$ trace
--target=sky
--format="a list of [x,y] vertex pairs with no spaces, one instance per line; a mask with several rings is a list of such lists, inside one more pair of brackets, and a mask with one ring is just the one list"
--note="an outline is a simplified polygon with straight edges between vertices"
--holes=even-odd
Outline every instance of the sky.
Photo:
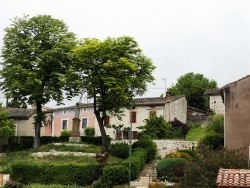
[[[137,41],[144,54],[151,59],[156,68],[153,74],[155,78],[155,85],[148,84],[148,90],[142,97],[157,97],[164,93],[165,89],[175,85],[179,77],[190,72],[202,74],[210,80],[215,80],[220,87],[237,80],[250,74],[250,0],[69,0],[0,0],[0,51],[3,45],[4,28],[9,27],[11,23],[11,19],[25,15],[35,16],[38,15],[50,15],[54,18],[62,20],[68,27],[70,31],[76,34],[79,39],[84,38],[96,38],[103,40],[109,37],[131,36]],[[65,101],[65,105],[73,105],[79,100],[79,96],[71,101]],[[56,103],[52,101],[45,106],[55,107]],[[5,102],[4,95],[0,93],[0,101]]]

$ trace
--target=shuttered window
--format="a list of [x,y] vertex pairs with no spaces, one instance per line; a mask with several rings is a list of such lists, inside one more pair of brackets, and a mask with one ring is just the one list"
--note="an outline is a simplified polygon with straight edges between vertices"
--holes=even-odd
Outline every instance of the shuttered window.
[[108,116],[106,116],[104,120],[104,126],[111,124],[110,123],[110,117]]
[[149,118],[153,117],[151,116],[156,116],[157,115],[156,111],[150,111],[149,114]]
[[132,123],[136,123],[136,117],[137,119],[136,115],[136,112],[130,112],[130,123],[132,119]]

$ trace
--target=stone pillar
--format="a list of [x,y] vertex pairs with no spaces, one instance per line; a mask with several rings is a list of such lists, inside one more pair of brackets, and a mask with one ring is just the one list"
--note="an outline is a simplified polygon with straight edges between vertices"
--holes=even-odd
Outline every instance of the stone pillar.
[[79,129],[80,125],[80,119],[76,117],[75,117],[71,120],[73,121],[72,125],[72,129],[71,138],[70,136],[69,141],[76,142],[77,142],[81,141],[80,137],[80,133]]

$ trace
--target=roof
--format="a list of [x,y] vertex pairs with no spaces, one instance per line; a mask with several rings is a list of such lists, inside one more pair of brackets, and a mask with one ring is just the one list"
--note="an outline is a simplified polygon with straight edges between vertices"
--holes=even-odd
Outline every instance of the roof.
[[205,93],[204,94],[204,95],[213,96],[220,95],[221,89],[207,89]]
[[240,79],[233,82],[229,83],[222,87],[222,89],[229,87],[234,84],[236,84],[236,83],[249,77],[250,77],[250,75],[248,75]]
[[[75,109],[76,107],[76,105],[72,106],[66,107],[54,108],[53,107],[52,111],[65,110],[71,109]],[[92,107],[93,105],[93,103],[80,103],[80,108]]]
[[226,169],[220,168],[218,173],[217,180],[216,182],[218,186],[231,187],[250,187],[250,170],[244,169]]
[[22,118],[26,119],[27,117],[27,119],[33,115],[35,114],[36,110],[34,109],[30,109],[16,108],[11,108],[9,107],[5,109],[9,111],[9,117],[12,118]]
[[170,102],[181,98],[185,96],[183,95],[181,96],[171,96],[171,99],[167,99],[162,97],[158,97],[144,98],[136,98],[135,101],[135,106],[150,105],[162,105],[168,103],[166,102]]

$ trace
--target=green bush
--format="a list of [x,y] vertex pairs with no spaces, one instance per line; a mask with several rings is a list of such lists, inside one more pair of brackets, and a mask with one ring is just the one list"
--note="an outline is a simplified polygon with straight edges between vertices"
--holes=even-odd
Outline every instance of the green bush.
[[102,183],[107,186],[112,187],[115,185],[120,185],[126,183],[128,180],[129,169],[125,167],[122,165],[116,165],[114,166],[108,166],[104,168],[103,169],[103,174],[102,178],[103,182]]
[[189,154],[184,152],[176,151],[177,152],[173,152],[166,155],[165,158],[183,158],[189,161],[193,160],[193,159]]
[[7,181],[5,185],[2,187],[7,188],[23,188],[24,186],[24,184],[14,181]]
[[[96,137],[88,136],[81,136],[81,141],[88,144],[92,144],[100,146],[102,145],[102,137],[100,136]],[[108,135],[107,138],[108,145],[110,145],[111,139]]]
[[177,151],[182,152],[189,154],[187,155],[190,155],[193,159],[196,155],[196,153],[194,151],[186,149],[182,149]]
[[224,146],[224,135],[222,134],[214,133],[210,133],[206,135],[201,139],[201,142],[200,140],[199,145],[205,145],[210,147],[215,150]]
[[153,160],[155,157],[157,153],[157,146],[152,140],[147,138],[148,137],[142,136],[139,140],[133,143],[132,146],[133,149],[138,148],[143,148],[147,150],[147,163]]
[[110,154],[117,157],[125,159],[129,157],[130,147],[127,143],[123,142],[121,143],[119,143],[111,144],[110,150]]
[[61,133],[60,137],[61,136],[66,136],[70,137],[72,132],[71,130],[62,130]]
[[190,128],[191,129],[201,127],[201,124],[203,123],[196,121],[191,121],[193,122],[189,122],[188,125]]
[[34,141],[34,137],[32,136],[23,136],[17,137],[19,136],[12,136],[8,138],[8,150],[10,151],[23,150],[27,150],[33,148]]
[[217,188],[216,181],[219,169],[219,168],[234,169],[247,169],[248,167],[246,157],[242,150],[228,150],[224,148],[216,151],[208,147],[204,146],[200,146],[196,152],[196,156],[193,161],[188,162],[184,168],[185,176],[184,180],[181,183],[180,187],[205,188]]
[[94,180],[98,179],[101,173],[99,166],[95,163],[84,165],[68,164],[70,163],[64,164],[50,164],[44,163],[40,164],[36,163],[31,163],[17,162],[11,165],[11,170],[12,168],[11,175],[11,179],[14,181],[18,181],[25,184],[35,183],[50,184],[54,184],[71,185],[75,184],[83,186],[91,184]]
[[224,134],[224,116],[220,114],[216,114],[212,116],[209,121],[207,127],[207,132],[213,133]]
[[158,178],[159,178],[163,181],[179,182],[183,177],[184,175],[184,169],[185,163],[186,165],[188,161],[186,159],[180,158],[167,158],[160,161],[159,162],[156,167],[157,173]]
[[95,129],[93,128],[87,128],[83,131],[85,132],[85,136],[95,136]]

